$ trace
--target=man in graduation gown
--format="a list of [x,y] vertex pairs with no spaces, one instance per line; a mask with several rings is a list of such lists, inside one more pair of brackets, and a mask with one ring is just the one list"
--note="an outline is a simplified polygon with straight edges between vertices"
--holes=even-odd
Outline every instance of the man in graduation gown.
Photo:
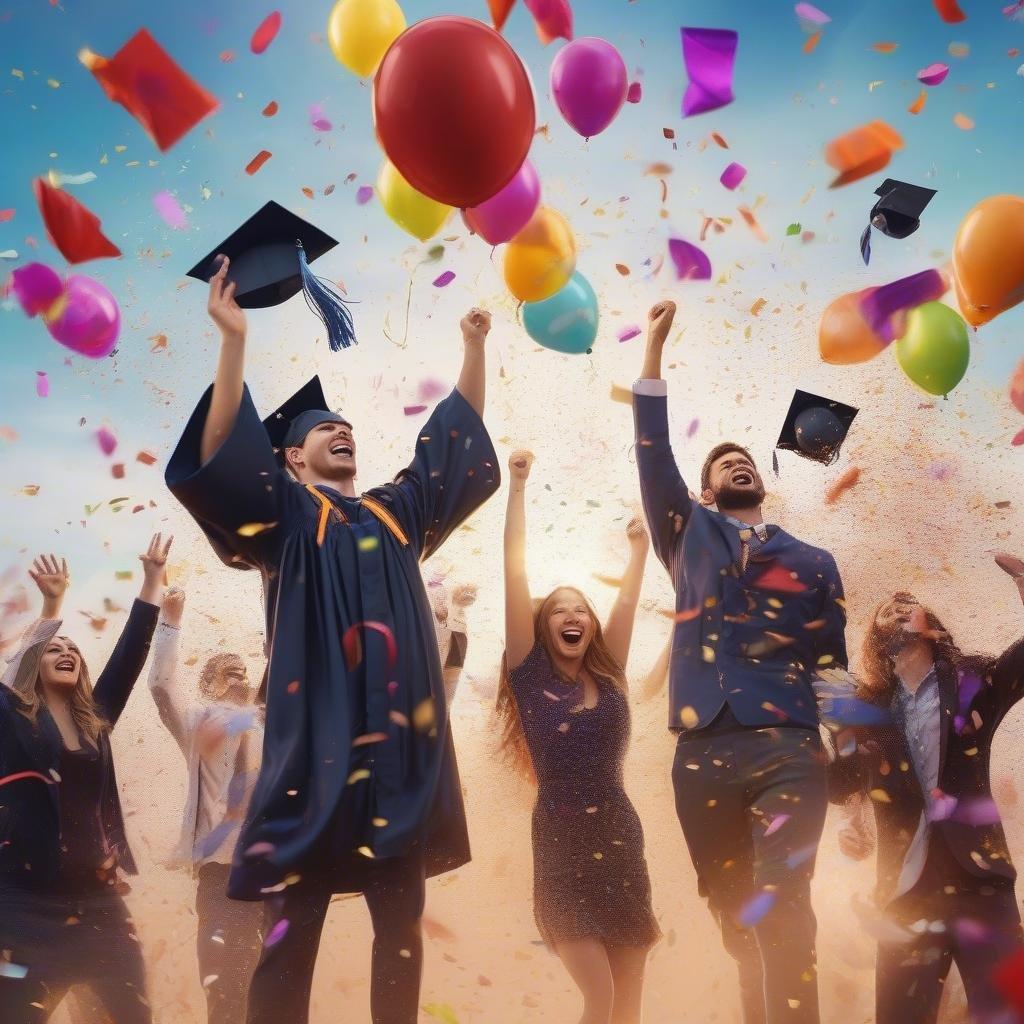
[[371,996],[373,1021],[382,1024],[415,1024],[423,947],[419,930],[425,877],[453,869],[469,861],[468,839],[430,606],[418,567],[500,484],[495,452],[481,418],[485,391],[484,342],[490,327],[490,314],[474,309],[463,319],[464,361],[457,388],[437,407],[418,437],[413,460],[391,483],[356,494],[356,441],[352,425],[328,409],[316,379],[263,424],[243,381],[246,322],[224,259],[210,283],[209,312],[223,334],[217,376],[193,414],[166,470],[168,487],[195,518],[226,565],[261,570],[265,584],[269,657],[266,728],[262,769],[235,855],[228,893],[238,899],[266,899],[265,947],[249,993],[249,1024],[305,1021],[321,928],[332,893],[363,892],[375,931]]

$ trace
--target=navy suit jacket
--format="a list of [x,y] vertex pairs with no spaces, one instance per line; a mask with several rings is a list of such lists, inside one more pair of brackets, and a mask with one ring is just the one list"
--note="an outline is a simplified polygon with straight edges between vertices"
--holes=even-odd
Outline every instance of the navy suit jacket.
[[[771,527],[768,540],[758,551],[752,551],[745,571],[740,574],[741,548],[738,529],[721,514],[694,502],[679,472],[668,439],[667,398],[634,394],[636,453],[644,509],[655,552],[671,576],[676,592],[676,613],[669,674],[669,729],[692,730],[709,724],[727,702],[741,724],[757,727],[785,724],[817,729],[818,715],[810,678],[816,668],[846,667],[845,612],[841,579],[832,555]],[[676,533],[675,516],[682,516],[683,529]]]

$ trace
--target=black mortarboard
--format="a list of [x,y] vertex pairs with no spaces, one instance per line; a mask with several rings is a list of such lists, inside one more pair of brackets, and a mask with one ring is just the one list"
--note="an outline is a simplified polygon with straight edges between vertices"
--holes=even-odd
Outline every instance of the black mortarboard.
[[[776,446],[793,452],[827,466],[837,457],[858,410],[838,402],[796,389]],[[777,456],[773,454],[774,470],[778,472]]]
[[871,228],[874,227],[886,235],[898,239],[906,238],[920,227],[920,216],[935,194],[935,190],[891,179],[886,179],[874,192],[879,198],[870,211],[869,224],[862,235],[860,244],[862,256],[866,265],[870,259],[870,246]]
[[283,452],[285,448],[301,445],[309,431],[318,424],[324,422],[349,423],[343,416],[329,410],[319,376],[314,376],[272,414],[263,421],[272,445],[279,458],[283,460]]
[[236,283],[235,301],[244,309],[264,308],[279,305],[301,291],[305,293],[307,303],[326,325],[332,351],[355,342],[351,315],[340,296],[309,269],[309,264],[336,246],[337,241],[318,228],[290,212],[274,201],[269,201],[189,271],[187,275],[207,283],[220,267],[220,254],[226,255],[231,261],[227,279]]

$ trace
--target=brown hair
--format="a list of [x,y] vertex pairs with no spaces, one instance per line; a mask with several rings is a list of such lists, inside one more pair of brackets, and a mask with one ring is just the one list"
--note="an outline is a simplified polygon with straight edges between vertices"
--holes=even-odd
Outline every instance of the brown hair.
[[[590,602],[582,592],[573,587],[557,587],[544,598],[533,600],[534,618],[534,637],[551,660],[550,638],[547,625],[555,595],[564,590],[573,592],[584,602],[595,625],[595,631],[583,657],[583,668],[593,677],[610,679],[616,687],[625,693],[627,685],[624,669],[611,652],[604,638],[601,624]],[[499,685],[496,701],[496,712],[501,723],[501,749],[516,773],[535,783],[536,778],[517,704],[508,677],[507,655],[503,653],[501,662]],[[558,671],[551,661],[553,672]]]
[[703,464],[701,472],[701,489],[702,493],[710,487],[710,474],[711,468],[715,461],[724,455],[733,452],[738,452],[748,459],[756,470],[756,463],[748,449],[738,444],[731,442],[724,442],[714,447],[708,454]]
[[[894,662],[877,622],[880,611],[894,599],[909,602],[918,600],[909,592],[896,592],[889,598],[880,602],[875,608],[863,640],[861,649],[862,667],[858,696],[865,700],[885,705],[890,702],[899,680],[894,667]],[[937,635],[930,640],[935,661],[947,662],[954,670],[962,669],[983,674],[990,660],[981,656],[965,654],[956,644],[937,616],[929,608],[924,608],[927,628]]]
[[199,686],[202,695],[211,698],[211,685],[220,673],[225,670],[229,663],[242,661],[241,656],[231,653],[219,653],[210,657],[205,664],[200,675]]
[[[86,664],[79,651],[80,665],[79,674],[70,702],[71,716],[78,730],[93,746],[98,747],[100,734],[109,729],[109,725],[101,716],[92,694],[92,681]],[[62,639],[71,644],[70,638],[62,636],[52,639],[40,647],[37,657],[23,659],[21,667],[11,687],[19,705],[17,710],[36,726],[39,712],[44,703],[40,684],[39,661],[54,639]]]

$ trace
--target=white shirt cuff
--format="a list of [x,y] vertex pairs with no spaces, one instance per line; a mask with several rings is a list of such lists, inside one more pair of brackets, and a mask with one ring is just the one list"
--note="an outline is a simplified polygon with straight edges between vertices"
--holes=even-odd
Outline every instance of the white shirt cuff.
[[634,394],[654,397],[667,397],[667,381],[660,378],[654,379],[639,379],[634,382],[632,390]]

